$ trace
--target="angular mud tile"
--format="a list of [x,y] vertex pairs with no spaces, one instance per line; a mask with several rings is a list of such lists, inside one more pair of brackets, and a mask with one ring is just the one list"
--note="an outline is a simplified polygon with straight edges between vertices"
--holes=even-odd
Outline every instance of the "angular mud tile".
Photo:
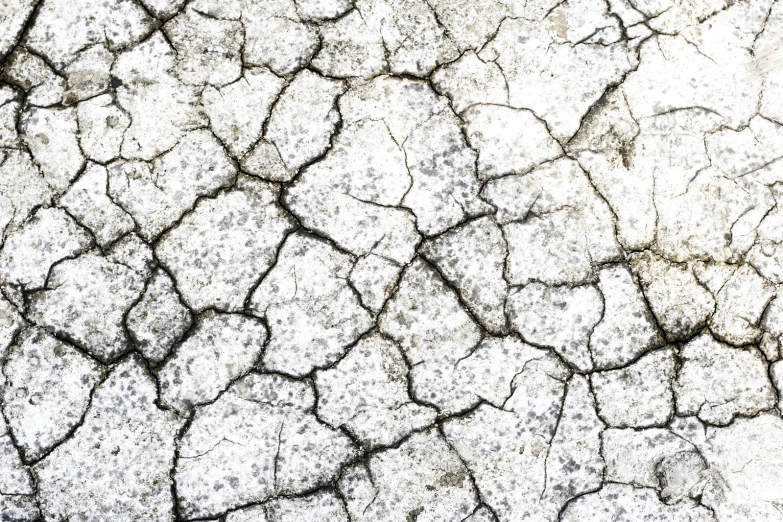
[[[648,40],[641,46],[639,68],[630,74],[622,87],[633,114],[638,118],[682,108],[703,107],[722,116],[731,127],[745,125],[756,112],[761,86],[761,77],[743,72],[751,69],[753,58],[750,52],[736,53],[729,59],[735,62],[730,65],[724,61],[724,57],[713,58],[705,54],[683,36],[669,36],[659,35]],[[685,70],[687,74],[660,75],[660,70]],[[651,82],[656,85],[655,89],[648,88]]]
[[8,58],[1,76],[2,79],[14,85],[20,86],[27,91],[27,104],[38,106],[48,106],[56,104],[62,101],[65,87],[65,80],[54,72],[41,57],[33,55],[22,48],[18,48]]
[[143,296],[135,306],[130,310],[126,321],[129,334],[143,356],[152,362],[157,363],[163,360],[169,352],[173,344],[187,331],[191,324],[192,318],[189,311],[180,300],[173,283],[168,275],[162,270],[157,270],[149,282]]
[[71,339],[99,359],[109,361],[115,359],[127,349],[129,343],[123,325],[124,314],[140,297],[144,289],[144,282],[141,275],[124,265],[114,263],[94,253],[87,253],[75,259],[68,259],[56,265],[52,270],[46,289],[35,292],[30,296],[29,313],[33,321]]
[[739,131],[726,128],[705,136],[706,144],[710,157],[714,160],[719,169],[732,178],[743,176],[760,170],[779,159],[783,156],[783,126],[760,116],[753,116],[748,126]]
[[7,237],[0,253],[0,275],[3,284],[16,285],[34,289],[43,287],[51,267],[61,260],[75,256],[91,246],[92,240],[89,234],[61,209],[53,208],[41,208],[26,222],[18,228],[6,231]]
[[590,493],[576,499],[567,506],[559,518],[564,522],[581,522],[587,520],[595,522],[635,522],[642,520],[653,522],[716,522],[713,514],[706,508],[691,501],[685,501],[669,507],[660,501],[655,489],[647,488],[637,488],[630,485],[609,483],[595,493]]
[[596,104],[585,117],[580,130],[567,145],[566,149],[588,173],[592,183],[611,207],[616,218],[618,241],[627,249],[643,249],[650,246],[655,239],[657,215],[654,199],[655,178],[654,172],[662,152],[671,156],[672,142],[679,141],[669,139],[669,133],[649,133],[646,127],[642,130],[632,116],[621,89],[608,91]]
[[225,522],[269,522],[266,510],[266,504],[262,504],[238,509],[229,513],[225,518]]
[[670,383],[675,375],[675,353],[671,347],[645,355],[625,368],[595,373],[590,378],[595,393],[599,414],[612,427],[630,427],[641,428],[665,424],[674,412],[674,399]]
[[197,409],[194,420],[183,438],[175,475],[181,511],[186,518],[201,518],[219,515],[231,509],[253,502],[260,502],[280,494],[295,495],[323,486],[336,479],[343,465],[354,456],[355,450],[346,436],[321,424],[311,412],[315,401],[312,389],[307,384],[280,376],[251,374],[236,383],[214,403]]
[[111,83],[116,86],[116,98],[119,105],[129,116],[131,124],[124,133],[121,152],[124,158],[148,161],[169,150],[190,130],[205,126],[208,122],[198,103],[199,88],[182,84],[175,74],[176,53],[159,31],[129,51],[119,54],[112,71],[114,78]]
[[752,416],[775,405],[775,393],[767,373],[767,364],[762,354],[754,347],[743,349],[729,347],[714,340],[708,333],[704,333],[688,343],[682,349],[680,355],[684,362],[674,383],[674,388],[678,415],[697,415],[703,421],[718,425],[729,424],[735,416]]
[[349,279],[352,285],[360,295],[362,304],[377,314],[392,293],[402,267],[394,262],[381,256],[370,254],[358,259],[350,274]]
[[240,21],[227,20],[206,16],[189,6],[165,25],[163,29],[177,52],[176,74],[183,83],[190,85],[201,85],[205,84],[220,86],[233,82],[241,75],[241,48],[243,41],[242,25]]
[[535,406],[525,411],[505,412],[483,405],[467,418],[445,422],[444,429],[446,435],[467,463],[476,478],[477,485],[487,502],[502,520],[540,519],[547,520],[555,517],[560,507],[572,497],[597,488],[600,483],[603,467],[599,452],[602,423],[596,416],[585,413],[594,407],[586,379],[576,376],[569,385],[563,400],[564,386],[560,387],[552,403],[550,390],[538,390],[539,400],[550,405],[544,412]]
[[129,127],[131,122],[128,114],[116,105],[110,94],[104,94],[88,100],[83,101],[77,105],[77,114],[80,133],[79,140],[82,149],[87,158],[99,162],[109,162],[119,157],[125,130]]
[[604,311],[602,320],[595,328],[590,339],[590,348],[596,367],[602,369],[623,366],[635,359],[643,353],[662,344],[663,339],[656,326],[652,314],[644,301],[644,297],[627,268],[616,266],[600,270],[598,287],[604,298]]
[[686,498],[690,498],[699,501],[702,497],[703,491],[706,484],[707,464],[702,456],[692,451],[684,451],[663,458],[656,467],[656,471],[661,489],[660,498],[668,504],[675,504]]
[[[730,180],[714,167],[708,167],[698,171],[686,187],[681,192],[670,197],[656,196],[656,206],[659,215],[657,241],[657,250],[673,260],[682,262],[691,259],[708,258],[718,262],[738,262],[753,245],[756,238],[756,229],[765,215],[775,207],[775,201],[769,188],[746,177]],[[661,176],[656,176],[656,187],[672,180],[663,180]],[[673,168],[672,177],[678,174]]]
[[243,60],[246,66],[266,66],[278,74],[292,74],[305,65],[317,51],[319,43],[317,28],[311,24],[306,23],[300,18],[295,0],[279,0],[271,2],[259,2],[252,0],[243,0],[242,20],[245,30],[245,38],[243,54]]
[[112,49],[118,49],[129,46],[145,37],[153,28],[153,20],[147,16],[142,8],[134,2],[103,2],[99,0],[78,0],[67,5],[56,1],[45,1],[39,11],[35,21],[27,37],[26,44],[38,52],[46,56],[55,64],[62,65],[77,57],[79,51],[94,44],[105,42]]
[[641,282],[644,293],[656,318],[669,340],[674,341],[687,339],[704,326],[715,309],[715,300],[708,290],[701,286],[692,273],[650,252],[636,253],[631,256],[631,266]]
[[[764,277],[774,283],[779,284],[783,283],[783,229],[783,213],[777,205],[778,201],[783,202],[783,191],[778,183],[771,187],[772,194],[776,202],[776,206],[763,218],[755,232],[755,243],[747,254],[746,260]],[[780,172],[783,173],[783,160],[778,160],[775,165],[779,164]],[[778,180],[780,175],[776,174],[773,179]]]
[[14,46],[26,22],[33,10],[35,5],[34,0],[9,0],[4,3],[4,8],[0,15],[0,55],[5,56]]
[[717,338],[725,342],[735,345],[742,345],[756,342],[762,333],[757,326],[765,309],[775,295],[776,290],[774,285],[764,279],[749,265],[742,265],[721,289],[716,298],[717,303],[716,310],[710,321],[710,327]]
[[58,109],[40,108],[32,108],[22,114],[20,123],[21,137],[29,149],[40,168],[48,184],[55,190],[59,192],[64,192],[82,167],[84,162],[77,139],[78,129],[75,108]]
[[155,262],[153,258],[153,252],[149,245],[145,242],[135,233],[130,233],[116,241],[105,253],[108,260],[114,263],[124,265],[139,274],[146,280],[150,278]]
[[[553,437],[555,433],[556,419],[562,409],[563,398],[568,379],[571,373],[561,359],[551,352],[544,352],[545,356],[527,361],[513,379],[510,388],[511,395],[502,403],[502,410],[514,412],[525,417],[528,421],[536,426],[536,432],[548,438]],[[493,402],[492,398],[488,398],[488,402]]]
[[146,240],[152,240],[182,216],[200,196],[212,195],[220,188],[229,185],[235,180],[236,171],[219,142],[205,129],[188,134],[172,149],[156,159],[152,164],[138,161],[112,163],[109,168],[109,180],[108,189],[110,196],[130,214],[139,225],[140,232]]
[[108,185],[108,178],[106,168],[97,164],[89,163],[80,177],[60,200],[59,204],[83,225],[90,229],[101,246],[105,246],[134,229],[134,221],[125,211],[114,203],[107,195]]
[[489,509],[485,506],[480,506],[468,517],[461,522],[497,522],[497,520]]
[[297,180],[284,194],[284,202],[299,218],[304,226],[330,237],[338,244],[356,255],[376,254],[405,265],[413,257],[419,238],[416,229],[415,217],[406,209],[397,207],[411,186],[411,178],[405,163],[405,153],[393,138],[384,122],[367,119],[345,126],[336,138],[330,151],[321,161],[305,169]]
[[265,317],[270,329],[270,339],[263,357],[263,368],[291,375],[306,375],[316,368],[327,366],[340,358],[346,351],[348,346],[373,325],[370,313],[362,307],[358,297],[347,282],[352,262],[351,258],[318,238],[297,233],[288,237],[278,253],[277,262],[264,277],[250,298],[249,308],[252,313]]
[[610,4],[595,0],[576,0],[565,3],[558,3],[547,15],[545,20],[556,33],[556,39],[560,41],[564,40],[574,45],[584,43],[595,45],[607,45],[624,40],[623,32],[625,28],[621,26],[615,14],[609,11]]
[[279,101],[275,104],[269,119],[266,137],[274,143],[287,167],[297,169],[317,158],[327,150],[340,117],[336,104],[337,97],[341,95],[345,89],[343,82],[323,77],[307,69],[296,75],[280,96]]
[[633,59],[625,43],[612,43],[604,45],[582,44],[573,45],[561,39],[557,32],[557,24],[540,23],[521,19],[507,19],[502,22],[495,38],[480,51],[479,57],[486,61],[493,61],[499,65],[508,81],[510,105],[529,108],[547,122],[555,138],[562,142],[566,141],[578,131],[582,117],[609,85],[619,82],[633,66]]
[[110,71],[114,61],[114,56],[104,45],[100,44],[86,49],[79,54],[78,58],[68,65],[64,72],[67,79],[67,91],[64,95],[63,102],[67,104],[71,104],[94,97],[109,90],[110,84]]
[[197,318],[191,335],[175,348],[173,356],[167,360],[158,372],[161,399],[178,410],[184,412],[196,406],[212,401],[233,381],[251,369],[261,353],[267,336],[265,327],[259,320],[238,314],[217,314],[212,311],[207,311]]
[[92,389],[105,375],[105,370],[98,363],[39,329],[28,329],[23,332],[9,351],[4,369],[6,385],[3,394],[3,409],[15,439],[28,460],[38,460],[52,447],[66,438],[72,429],[78,425],[89,404]]
[[605,428],[604,424],[595,413],[595,400],[586,379],[581,376],[574,376],[566,389],[566,393],[555,434],[551,441],[545,464],[546,476],[545,486],[541,496],[549,508],[542,510],[551,517],[572,499],[595,489],[601,485],[604,475],[605,465],[601,451],[601,434]]
[[276,188],[262,182],[242,176],[234,189],[220,194],[215,199],[204,199],[171,230],[164,235],[157,245],[156,253],[162,263],[170,269],[187,304],[197,311],[212,307],[217,307],[231,311],[241,310],[245,299],[256,282],[273,264],[276,250],[287,232],[294,228],[292,221],[276,203]]
[[235,157],[242,157],[261,136],[262,128],[272,106],[285,81],[264,68],[245,69],[242,77],[230,84],[219,88],[207,86],[202,93],[202,101],[215,134],[223,141]]
[[759,66],[763,81],[760,102],[760,112],[767,117],[779,121],[783,120],[783,105],[780,95],[783,90],[783,74],[778,66],[780,43],[780,34],[783,29],[783,7],[778,3],[773,3],[768,12],[765,27],[769,29],[759,32],[752,47],[753,53]]
[[565,157],[542,166],[525,175],[513,175],[490,181],[483,192],[488,201],[498,209],[496,217],[503,228],[509,251],[506,275],[510,283],[517,284],[539,281],[549,284],[582,284],[594,278],[592,264],[605,262],[618,258],[620,251],[616,240],[610,209],[596,193],[578,163]]
[[48,205],[54,192],[28,154],[21,150],[7,149],[9,150],[0,150],[0,225],[4,228],[10,223],[17,225],[22,224],[39,205]]
[[384,48],[388,50],[389,65],[392,72],[399,75],[425,76],[442,63],[456,59],[459,55],[458,49],[439,22],[426,0],[357,0],[355,5],[372,32],[382,35],[384,42]]
[[365,78],[379,74],[386,68],[385,52],[381,35],[371,30],[366,24],[358,10],[355,10],[333,22],[328,22],[321,25],[321,32],[322,44],[311,65],[317,70],[328,76],[345,78],[356,77]]
[[403,144],[415,128],[423,124],[434,115],[448,109],[448,100],[444,97],[439,96],[423,81],[387,76],[380,76],[363,85],[352,86],[339,100],[339,107],[345,126],[367,119],[382,120],[388,127],[390,133],[397,144]]
[[656,466],[666,457],[672,456],[682,452],[691,452],[696,453],[696,448],[692,444],[668,430],[660,428],[640,429],[631,428],[621,429],[609,428],[602,433],[602,446],[606,464],[606,480],[641,487],[656,488],[659,482],[656,473]]
[[470,107],[462,115],[466,122],[467,136],[471,147],[478,150],[478,174],[481,179],[490,179],[513,173],[523,173],[546,161],[552,160],[562,155],[562,149],[556,140],[549,134],[545,124],[536,118],[530,111],[498,105],[477,104]]
[[540,283],[533,283],[524,287],[512,290],[508,298],[506,308],[512,328],[520,333],[524,340],[538,346],[551,347],[568,362],[583,372],[593,369],[593,360],[589,345],[591,335],[604,313],[603,299],[599,291],[593,286],[579,286],[571,288],[566,286],[548,287]]
[[397,291],[387,304],[378,321],[381,332],[394,339],[403,350],[412,369],[410,376],[416,399],[448,409],[453,408],[451,373],[457,361],[468,356],[481,338],[480,330],[461,306],[454,292],[445,285],[433,268],[420,260],[415,260],[404,272]]
[[763,414],[751,419],[738,419],[726,428],[712,427],[707,429],[708,446],[704,454],[712,471],[702,497],[702,502],[713,509],[718,520],[773,520],[780,515],[779,506],[783,500],[783,469],[781,461],[783,434],[783,422],[776,414]]
[[9,86],[0,86],[0,147],[7,148],[16,148],[19,144],[16,126],[17,119],[22,103],[22,97],[20,91]]
[[348,522],[348,515],[342,502],[333,490],[325,490],[307,496],[296,498],[283,498],[275,499],[266,504],[267,518],[268,522],[297,522],[309,520],[324,522]]
[[[2,488],[2,493],[0,493],[0,507],[2,507],[7,495],[33,495],[35,492],[33,478],[28,467],[24,465],[7,426],[4,418],[0,418],[0,488]],[[6,512],[0,511],[4,516]]]
[[17,334],[24,327],[24,320],[15,307],[0,294],[0,353],[5,354],[7,349],[15,339]]
[[251,151],[246,154],[240,161],[240,165],[244,171],[267,181],[280,182],[284,182],[291,181],[296,175],[298,171],[286,167],[276,147],[271,143],[262,139],[255,144]]
[[[544,487],[544,469],[547,449],[551,434],[546,432],[555,426],[558,410],[548,411],[545,419],[525,419],[523,415],[495,409],[486,405],[482,405],[468,416],[444,422],[444,432],[449,441],[464,460],[476,480],[476,485],[487,503],[494,509],[502,521],[536,517],[543,503],[538,503]],[[545,432],[537,435],[538,429]]]
[[296,6],[299,14],[306,19],[314,21],[318,21],[334,19],[341,17],[353,7],[351,0],[296,0]]
[[178,11],[187,0],[140,0],[140,3],[144,5],[151,14],[159,19],[166,19],[170,17]]
[[740,267],[741,265],[718,262],[704,261],[695,261],[689,264],[690,270],[702,286],[711,292],[713,296],[717,295]]
[[369,448],[377,446],[390,446],[411,432],[432,424],[436,417],[436,411],[413,403],[408,394],[408,369],[399,350],[395,344],[374,333],[359,341],[334,368],[316,373],[315,383],[319,398],[317,409],[318,417],[336,428],[343,426]]
[[[411,132],[403,145],[412,181],[411,187],[402,202],[417,215],[417,226],[424,234],[431,235],[439,234],[468,217],[489,213],[491,207],[477,196],[480,188],[475,175],[475,152],[469,148],[461,129],[459,119],[448,109],[429,119]],[[449,171],[449,176],[442,176],[443,171]]]
[[346,500],[350,519],[356,522],[406,522],[410,520],[429,521],[463,520],[474,511],[478,504],[477,493],[473,486],[467,470],[459,457],[449,446],[434,428],[423,432],[414,434],[397,448],[385,450],[370,457],[366,467],[358,465],[348,469],[339,480],[339,489]]
[[176,435],[181,423],[172,413],[161,410],[155,405],[157,396],[154,382],[144,370],[143,364],[138,358],[128,358],[113,368],[106,381],[97,388],[83,423],[72,436],[33,468],[37,480],[42,511],[46,519],[59,520],[73,519],[130,521],[135,520],[166,520],[172,517],[172,495],[170,471],[174,464]]
[[521,398],[528,383],[543,378],[566,379],[566,368],[551,352],[538,349],[526,344],[511,336],[505,337],[485,337],[468,356],[459,360],[451,370],[444,369],[444,377],[453,374],[451,395],[455,404],[459,404],[461,409],[467,410],[483,400],[499,408],[507,406],[512,410],[521,404]]
[[24,522],[35,522],[41,520],[40,512],[36,502],[36,498],[32,495],[0,495],[0,512],[9,520]]
[[507,16],[520,16],[517,6],[522,7],[525,3],[499,1],[495,0],[429,0],[429,4],[449,37],[453,40],[460,50],[471,49],[479,49],[491,39],[497,31],[502,20]]
[[474,52],[470,51],[464,54],[456,61],[445,64],[432,73],[433,86],[439,92],[449,97],[452,102],[455,111],[459,114],[475,104],[497,104],[502,105],[508,103],[508,92],[502,71],[496,63],[483,61]]
[[503,274],[507,252],[505,243],[501,230],[491,218],[484,217],[460,226],[424,243],[421,250],[422,254],[432,261],[450,282],[456,287],[464,301],[488,330],[493,333],[502,334],[506,329],[506,319],[503,309],[508,290]]

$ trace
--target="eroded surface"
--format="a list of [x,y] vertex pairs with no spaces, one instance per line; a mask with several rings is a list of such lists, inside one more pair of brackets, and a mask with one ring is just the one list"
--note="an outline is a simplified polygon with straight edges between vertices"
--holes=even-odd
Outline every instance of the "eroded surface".
[[0,0],[0,521],[181,522],[737,522],[783,521],[783,215],[777,204],[783,196],[783,3],[779,0],[630,1],[619,0]]

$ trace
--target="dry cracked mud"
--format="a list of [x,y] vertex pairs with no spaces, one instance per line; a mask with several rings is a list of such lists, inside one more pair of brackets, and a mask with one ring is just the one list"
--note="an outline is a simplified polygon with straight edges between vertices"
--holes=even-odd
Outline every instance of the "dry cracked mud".
[[783,0],[0,0],[0,522],[783,522],[783,198]]

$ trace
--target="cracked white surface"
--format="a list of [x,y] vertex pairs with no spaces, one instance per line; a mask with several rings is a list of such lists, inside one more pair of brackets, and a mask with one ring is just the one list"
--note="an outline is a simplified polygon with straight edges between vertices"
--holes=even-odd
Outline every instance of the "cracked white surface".
[[780,0],[72,0],[0,0],[0,520],[19,522],[638,522],[772,522],[783,519],[783,216],[783,5]]

